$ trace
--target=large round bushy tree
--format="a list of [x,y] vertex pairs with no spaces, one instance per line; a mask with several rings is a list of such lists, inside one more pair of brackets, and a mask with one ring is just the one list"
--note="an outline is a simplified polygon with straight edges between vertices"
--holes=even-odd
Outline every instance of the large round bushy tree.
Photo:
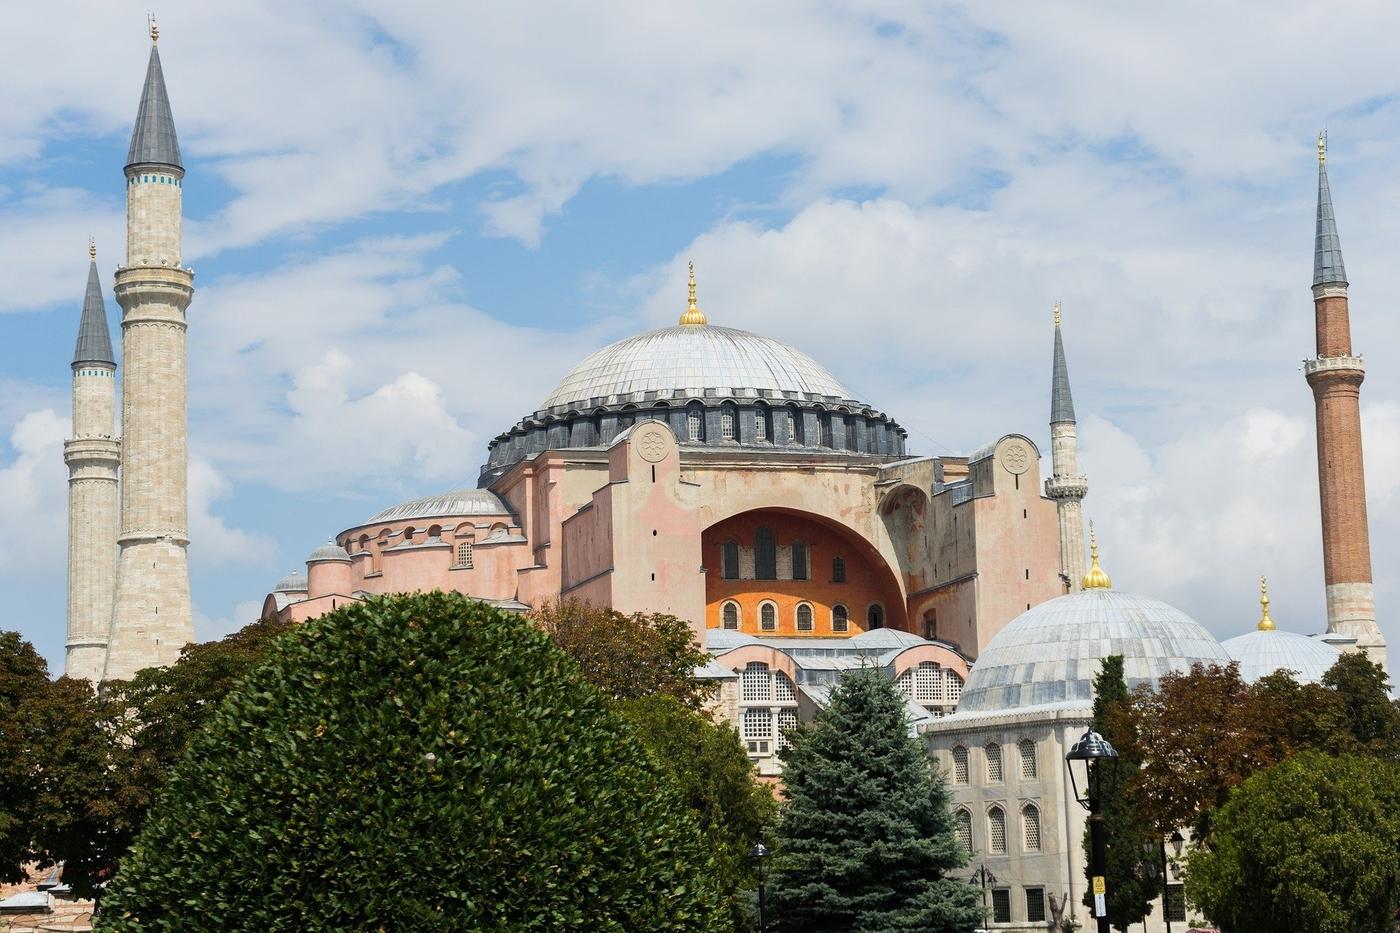
[[277,641],[266,661],[229,696],[177,766],[102,905],[102,930],[719,930],[724,922],[718,891],[693,818],[669,778],[657,771],[626,724],[547,637],[524,620],[462,597],[439,593],[369,600],[327,615]]

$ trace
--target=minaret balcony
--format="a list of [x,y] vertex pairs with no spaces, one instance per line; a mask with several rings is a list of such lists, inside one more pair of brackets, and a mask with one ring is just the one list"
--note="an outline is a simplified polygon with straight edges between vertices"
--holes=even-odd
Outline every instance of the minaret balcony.
[[1364,359],[1360,356],[1339,356],[1337,357],[1322,357],[1304,360],[1302,366],[1305,377],[1311,379],[1314,375],[1335,372],[1353,372],[1364,375],[1365,371]]
[[1082,499],[1087,495],[1088,483],[1086,476],[1055,476],[1045,480],[1045,492],[1047,497],[1054,499]]

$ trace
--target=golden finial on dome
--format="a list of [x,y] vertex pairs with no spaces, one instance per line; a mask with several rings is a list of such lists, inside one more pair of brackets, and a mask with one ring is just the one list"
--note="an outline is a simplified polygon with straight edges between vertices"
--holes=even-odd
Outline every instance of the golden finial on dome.
[[1317,141],[1318,159],[1320,165],[1325,165],[1326,157],[1327,136],[1325,130],[1319,132]]
[[687,308],[679,320],[679,325],[704,325],[708,323],[706,316],[698,307],[696,293],[696,284],[693,260],[689,265],[689,280],[688,285],[689,295]]
[[1061,302],[1057,299],[1054,304],[1053,311],[1054,326],[1057,328],[1061,325]]
[[148,23],[151,40],[154,45],[158,43],[159,33],[156,17],[154,13],[148,13]]
[[96,239],[90,236],[89,241],[89,254],[91,260],[95,261],[97,250],[96,252],[95,240]]
[[1082,589],[1111,589],[1111,580],[1099,563],[1097,543],[1093,523],[1089,522],[1091,550],[1091,566],[1082,581]]
[[1267,581],[1265,576],[1261,575],[1260,580],[1260,594],[1261,616],[1257,626],[1259,631],[1272,631],[1276,629],[1276,625],[1269,615],[1269,599],[1267,589]]

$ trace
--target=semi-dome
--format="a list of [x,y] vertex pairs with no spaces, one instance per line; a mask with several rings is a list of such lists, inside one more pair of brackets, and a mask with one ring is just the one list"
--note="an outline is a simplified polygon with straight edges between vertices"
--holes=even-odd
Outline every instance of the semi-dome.
[[275,593],[304,593],[308,591],[308,581],[306,576],[298,570],[294,570],[279,580],[274,588]]
[[439,517],[475,515],[506,516],[511,512],[494,493],[484,489],[467,488],[454,490],[435,495],[415,498],[383,510],[370,517],[365,524],[372,524],[402,520]]
[[1322,641],[1296,633],[1278,630],[1270,615],[1266,580],[1261,577],[1260,584],[1261,617],[1254,631],[1227,640],[1221,645],[1239,665],[1241,677],[1249,684],[1278,671],[1292,671],[1298,683],[1321,683],[1323,675],[1332,667],[1340,655],[1338,649]]
[[1114,655],[1124,656],[1125,678],[1130,689],[1144,683],[1154,684],[1168,671],[1185,672],[1195,663],[1228,665],[1231,656],[1200,624],[1179,610],[1158,600],[1095,587],[1045,602],[1021,614],[993,638],[975,662],[959,703],[958,713],[1009,710],[1053,704],[1092,706],[1094,678],[1100,672],[1100,659]]

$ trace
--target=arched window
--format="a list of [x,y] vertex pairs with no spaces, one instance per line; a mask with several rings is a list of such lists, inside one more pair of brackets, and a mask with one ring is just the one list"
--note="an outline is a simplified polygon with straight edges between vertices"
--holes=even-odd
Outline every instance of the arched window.
[[764,603],[760,608],[760,626],[762,631],[775,631],[777,627],[776,622],[776,606],[772,603]]
[[1006,828],[1004,811],[998,806],[993,806],[988,812],[989,836],[989,850],[993,853],[1006,853]]
[[739,543],[733,539],[728,539],[723,543],[722,564],[722,575],[724,579],[735,580],[739,579]]
[[468,569],[473,568],[473,543],[470,541],[458,541],[456,548],[456,562],[457,566]]
[[838,604],[833,607],[832,614],[832,632],[847,632],[849,628],[849,609],[844,605]]
[[806,544],[800,541],[795,541],[791,546],[792,570],[792,579],[805,581],[809,579],[808,557]]
[[837,583],[846,583],[846,566],[843,557],[834,557],[832,561],[832,582]]
[[784,671],[773,671],[774,689],[774,701],[780,703],[796,703],[795,687],[792,681]]
[[442,526],[438,525],[433,525],[428,528],[427,535],[428,539],[436,538],[440,538],[442,531]]
[[621,411],[618,418],[618,427],[620,431],[633,425],[635,419],[636,411],[635,406],[628,406]]
[[788,406],[786,410],[788,422],[788,443],[796,445],[805,445],[805,427],[802,414],[795,406]]
[[704,421],[702,408],[697,402],[689,405],[686,412],[687,434],[688,440],[695,442],[704,441]]
[[955,672],[948,669],[944,669],[944,677],[945,695],[948,702],[956,704],[960,699],[963,686],[963,679]]
[[1018,748],[1021,765],[1021,775],[1023,779],[1032,780],[1037,779],[1038,773],[1035,744],[1032,740],[1024,739],[1018,743]]
[[857,436],[857,422],[855,416],[847,416],[845,419],[845,445],[847,450],[853,452],[857,451],[858,447]]
[[751,661],[746,665],[741,678],[741,700],[745,702],[772,701],[772,680],[768,666],[765,662]]
[[777,579],[776,566],[776,544],[773,531],[768,526],[760,526],[755,532],[755,577],[760,580],[773,580]]
[[721,407],[720,425],[721,429],[721,439],[725,441],[734,441],[736,436],[736,411],[733,403],[724,403]]
[[813,629],[813,610],[811,605],[807,603],[802,603],[798,605],[796,612],[796,627],[799,632],[811,632]]
[[755,440],[759,442],[766,442],[770,440],[772,435],[770,420],[770,412],[767,405],[760,403],[755,406]]
[[884,611],[882,606],[877,603],[873,603],[868,607],[867,616],[867,628],[872,630],[882,628],[884,624]]
[[739,608],[737,603],[731,601],[723,604],[722,611],[722,624],[725,629],[736,630],[739,628]]
[[993,743],[988,743],[984,749],[987,766],[987,781],[992,782],[1001,782],[1003,778],[1002,757],[1000,745]]
[[953,768],[953,782],[957,784],[969,784],[969,757],[968,748],[961,746],[957,746],[952,750]]
[[402,532],[402,544],[412,544],[415,533],[415,529],[413,526],[409,526]]
[[1033,804],[1026,804],[1022,811],[1023,833],[1025,850],[1029,852],[1039,851],[1041,847],[1040,816],[1038,808]]
[[972,848],[972,815],[967,809],[959,808],[955,813],[955,830],[958,841],[963,846],[964,850],[970,853]]

